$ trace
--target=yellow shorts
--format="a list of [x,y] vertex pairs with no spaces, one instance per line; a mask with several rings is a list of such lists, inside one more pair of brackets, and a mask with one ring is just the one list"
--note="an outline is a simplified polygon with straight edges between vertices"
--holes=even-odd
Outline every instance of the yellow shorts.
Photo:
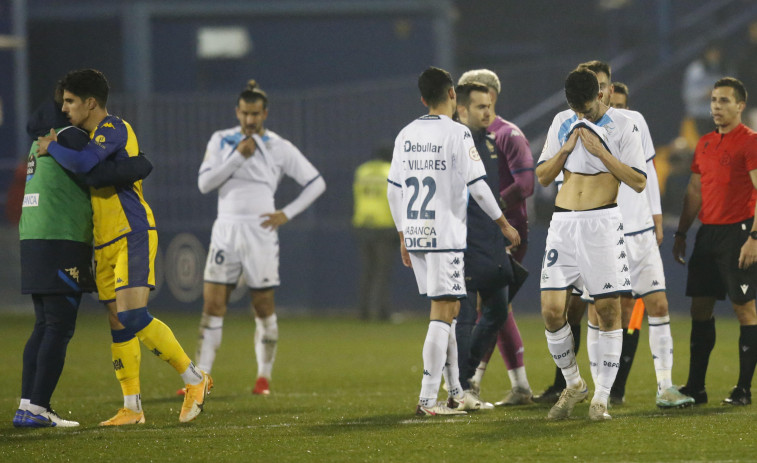
[[127,288],[136,287],[148,287],[154,290],[155,284],[155,272],[154,265],[158,243],[157,230],[142,231],[123,236],[115,241],[100,247],[96,247],[94,251],[96,283],[100,301],[104,303],[113,302],[116,298],[116,291]]

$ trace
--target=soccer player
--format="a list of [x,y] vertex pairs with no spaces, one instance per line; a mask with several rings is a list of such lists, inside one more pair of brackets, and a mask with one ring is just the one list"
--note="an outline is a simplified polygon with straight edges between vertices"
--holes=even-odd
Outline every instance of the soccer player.
[[[218,216],[213,226],[210,246],[205,267],[203,293],[203,314],[201,319],[197,352],[198,366],[204,371],[210,371],[221,343],[223,323],[230,294],[242,275],[251,290],[252,307],[255,317],[255,351],[257,362],[257,377],[253,393],[266,395],[270,393],[270,384],[278,338],[278,328],[274,302],[274,291],[279,285],[279,242],[277,229],[310,206],[326,190],[325,182],[317,170],[294,145],[264,126],[268,113],[268,96],[252,79],[237,98],[236,113],[239,126],[217,131],[210,138],[198,176],[198,188],[204,194],[218,189]],[[284,175],[291,177],[303,187],[298,197],[278,211],[274,204],[274,194]]]
[[[673,347],[663,265],[659,250],[663,238],[660,193],[654,161],[655,154],[654,145],[645,119],[640,112],[616,108],[617,111],[633,120],[641,135],[641,143],[646,163],[647,185],[643,193],[637,193],[624,183],[620,186],[617,201],[623,220],[623,230],[630,275],[632,294],[621,294],[621,324],[623,328],[623,342],[618,372],[610,393],[611,403],[623,404],[626,383],[638,344],[639,330],[629,334],[628,329],[636,298],[642,298],[648,314],[649,342],[657,378],[656,405],[661,408],[691,406],[695,400],[680,393],[672,384]],[[579,68],[589,69],[597,75],[603,104],[610,105],[613,93],[610,64],[595,60],[580,64]],[[593,378],[597,375],[600,359],[597,353],[599,328],[595,304],[589,303],[589,328],[587,332],[587,347]],[[627,92],[627,86],[620,84]]]
[[53,411],[50,405],[51,398],[63,369],[68,344],[73,335],[82,293],[96,290],[91,266],[92,254],[92,211],[88,187],[84,185],[130,183],[148,175],[152,167],[144,156],[102,163],[82,178],[77,178],[65,170],[49,156],[37,156],[37,137],[47,134],[51,128],[55,128],[61,145],[73,149],[82,149],[90,140],[85,131],[69,125],[65,115],[61,110],[63,88],[57,86],[54,98],[40,106],[31,116],[27,125],[27,131],[35,140],[29,152],[23,205],[19,225],[22,293],[31,294],[36,318],[33,330],[24,348],[22,377],[21,400],[13,421],[14,427],[75,427],[79,425],[77,421],[63,419]]
[[598,353],[601,360],[595,392],[589,410],[591,420],[606,420],[611,418],[607,411],[609,392],[617,372],[622,342],[619,293],[630,291],[631,287],[625,251],[622,219],[616,203],[620,183],[626,183],[636,192],[642,192],[646,183],[645,165],[638,128],[631,119],[604,105],[596,74],[588,69],[576,69],[568,75],[565,82],[565,94],[570,109],[556,114],[535,171],[541,185],[550,185],[562,171],[564,182],[555,199],[555,210],[548,232],[541,275],[541,303],[549,351],[566,380],[567,386],[547,416],[553,420],[569,418],[575,404],[588,397],[588,388],[581,376],[575,358],[573,337],[566,316],[567,302],[572,288],[585,287],[596,303],[600,326]]
[[619,82],[613,82],[612,84],[609,105],[614,108],[619,109],[629,109],[629,90],[626,84]]
[[688,268],[686,295],[692,297],[691,312],[692,318],[689,373],[687,383],[680,391],[695,398],[697,404],[707,403],[705,379],[710,354],[715,343],[714,303],[728,295],[740,324],[739,351],[739,375],[737,384],[723,403],[737,406],[751,404],[751,384],[757,362],[757,314],[755,310],[755,290],[757,282],[757,224],[754,220],[757,194],[757,134],[742,123],[741,118],[747,102],[747,92],[741,81],[731,77],[723,77],[716,82],[711,93],[711,111],[716,130],[705,135],[698,141],[691,167],[692,173],[686,192],[673,248],[673,254],[677,262],[683,264],[686,251],[686,234],[697,216],[702,224],[697,233]]
[[[151,315],[147,308],[149,292],[154,286],[154,261],[157,250],[157,233],[152,212],[142,193],[142,182],[138,181],[126,186],[111,186],[91,190],[94,229],[95,261],[95,277],[100,300],[108,306],[113,342],[111,346],[114,368],[124,396],[124,406],[111,418],[99,424],[106,426],[144,423],[145,419],[140,397],[139,364],[141,359],[140,340],[154,354],[169,363],[181,376],[186,385],[187,391],[179,418],[182,423],[194,420],[202,410],[208,393],[213,385],[211,377],[195,367],[167,325]],[[39,140],[39,155],[48,153],[63,167],[75,173],[87,173],[106,159],[124,159],[138,155],[139,147],[135,134],[128,122],[109,114],[106,108],[109,87],[106,77],[95,69],[82,69],[67,73],[61,82],[63,90],[63,110],[72,124],[91,133],[91,141],[80,151],[61,146],[54,131]]]
[[[497,226],[476,202],[469,202],[467,209],[467,248],[464,255],[467,297],[460,301],[460,312],[456,322],[456,334],[460,385],[481,402],[481,408],[495,408],[491,403],[480,401],[478,384],[471,381],[484,355],[491,351],[496,342],[497,334],[508,316],[508,285],[513,281],[513,272],[507,252],[508,243]],[[487,131],[492,115],[491,109],[492,105],[488,87],[482,83],[471,82],[456,86],[457,110],[460,120],[470,131],[476,148],[487,171],[486,182],[493,195],[498,194],[500,184],[498,171],[499,153],[494,146],[494,137]],[[476,306],[479,295],[481,300],[479,320]]]
[[[402,129],[395,141],[387,194],[393,218],[400,237],[401,255],[404,266],[413,268],[420,294],[431,298],[430,321],[423,349],[423,380],[416,415],[463,415],[466,409],[476,408],[477,401],[460,388],[454,320],[459,310],[459,299],[466,296],[463,255],[466,245],[466,207],[469,193],[515,247],[520,243],[518,233],[506,220],[484,180],[486,174],[469,130],[451,119],[456,107],[456,94],[450,73],[431,66],[419,76],[418,84],[423,104],[429,108],[428,114],[415,120]],[[437,402],[437,396],[443,375],[446,381],[451,399],[459,404],[459,409],[452,409],[444,402]]]
[[[528,244],[528,222],[526,200],[534,192],[534,162],[529,142],[523,133],[516,125],[496,114],[495,108],[501,85],[499,78],[493,71],[486,69],[478,69],[465,72],[457,83],[479,82],[487,86],[491,100],[492,120],[487,130],[494,135],[494,145],[498,153],[498,161],[499,187],[497,196],[501,207],[507,219],[520,234],[521,244],[511,248],[512,257],[520,264],[525,257]],[[501,355],[506,365],[512,388],[501,401],[495,404],[499,406],[518,405],[531,403],[532,392],[527,378],[524,360],[524,345],[512,311],[512,301],[509,302],[507,319],[500,329],[496,341]],[[474,384],[480,385],[495,346],[491,346],[481,361],[474,376]],[[487,169],[490,175],[492,169]]]

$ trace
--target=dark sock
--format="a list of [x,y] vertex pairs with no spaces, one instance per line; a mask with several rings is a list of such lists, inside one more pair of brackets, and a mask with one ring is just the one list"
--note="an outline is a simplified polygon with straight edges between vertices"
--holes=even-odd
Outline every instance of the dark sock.
[[475,291],[469,291],[466,299],[461,300],[460,312],[458,313],[455,332],[457,343],[458,356],[459,378],[462,387],[465,389],[469,388],[467,377],[464,377],[463,372],[466,366],[467,366],[471,343],[471,334],[475,325],[477,314],[475,306],[470,303],[476,304],[477,294]]
[[51,398],[60,377],[64,365],[68,343],[73,336],[81,295],[70,296],[60,295],[42,295],[45,315],[45,327],[44,336],[39,346],[37,361],[37,368],[33,388],[29,398],[32,404],[49,408]]
[[715,322],[714,317],[709,320],[703,321],[692,320],[691,334],[690,339],[690,361],[689,374],[687,382],[688,388],[693,391],[699,391],[705,389],[705,380],[710,354],[715,344],[716,339]]
[[40,344],[41,344],[45,333],[45,321],[44,308],[41,295],[32,295],[33,304],[36,318],[34,327],[32,332],[26,343],[23,354],[22,384],[21,397],[29,399],[33,390],[37,367],[37,362]]
[[625,394],[625,388],[628,376],[634,359],[638,344],[639,338],[639,330],[635,330],[633,334],[629,334],[626,328],[623,331],[623,343],[620,360],[619,369],[611,390],[611,396],[618,397],[623,397]]
[[465,364],[459,360],[461,381],[461,385],[465,389],[470,387],[468,380],[473,377],[480,362],[487,352],[496,341],[498,333],[508,316],[508,307],[505,287],[496,290],[479,292],[482,300],[481,307],[481,315],[471,333],[470,350]]
[[750,391],[753,376],[757,362],[757,325],[740,326],[739,351],[739,355],[740,371],[737,386]]

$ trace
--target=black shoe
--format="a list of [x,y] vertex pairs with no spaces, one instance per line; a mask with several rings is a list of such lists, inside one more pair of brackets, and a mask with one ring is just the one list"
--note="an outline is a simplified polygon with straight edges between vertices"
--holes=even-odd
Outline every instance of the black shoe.
[[537,403],[549,404],[553,404],[557,402],[564,388],[559,388],[554,385],[550,385],[542,394],[533,396],[532,400]]
[[751,404],[751,392],[743,388],[736,386],[731,392],[730,396],[722,401],[722,405],[726,405],[743,406]]
[[609,397],[609,404],[612,406],[619,406],[624,404],[624,395],[620,395],[614,394],[611,393]]
[[707,391],[703,387],[701,390],[697,391],[692,390],[688,385],[679,388],[679,392],[690,397],[694,398],[696,405],[705,404],[708,402]]

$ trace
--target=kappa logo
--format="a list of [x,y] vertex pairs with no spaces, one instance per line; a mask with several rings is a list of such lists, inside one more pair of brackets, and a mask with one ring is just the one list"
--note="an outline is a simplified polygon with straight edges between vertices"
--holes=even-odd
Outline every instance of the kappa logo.
[[740,285],[741,291],[742,289],[743,294],[747,294],[746,293],[749,288],[749,285],[747,284],[742,284],[744,285]]
[[637,132],[639,131],[637,125],[634,124],[632,131],[633,132]]
[[623,265],[622,270],[621,268],[621,272],[627,272],[629,270],[627,265]]
[[472,137],[469,131],[466,130],[464,134],[464,139],[472,138]]
[[460,263],[459,257],[458,259],[457,257],[453,259],[452,264],[457,265],[461,264]]
[[113,360],[113,367],[115,371],[117,371],[123,369],[124,367],[122,360],[121,358]]
[[72,268],[65,269],[65,271],[78,283],[79,281],[79,272],[78,267],[74,267]]
[[603,288],[604,289],[612,289],[613,287],[611,283],[610,285],[609,281],[607,284],[606,282]]
[[544,283],[545,282],[549,279],[549,277],[545,271],[543,274],[542,272],[541,279]]
[[460,278],[460,273],[459,271],[455,271],[452,275],[451,277],[455,279]]
[[162,354],[163,353],[156,348],[155,348],[150,351],[155,355],[155,356],[160,357]]
[[431,376],[429,372],[427,372],[429,371],[424,369],[423,374],[425,376]]
[[659,282],[657,280],[653,280],[652,282],[652,286],[659,286]]
[[625,251],[621,251],[620,255],[619,255],[618,259],[625,259],[627,257]]
[[617,244],[619,245],[623,245],[624,243],[624,238],[621,238]]
[[749,346],[745,345],[744,345],[740,347],[743,352],[747,352],[749,350]]
[[619,223],[619,226],[616,231],[622,231],[624,230],[622,222],[620,225]]
[[123,283],[124,281],[119,277],[118,279],[117,277],[116,283]]
[[458,291],[462,289],[462,287],[458,284],[454,284],[452,288],[454,291]]
[[631,285],[630,279],[626,278],[623,284],[623,286],[627,286]]
[[110,122],[107,122],[100,127],[104,128],[108,128],[115,129],[114,125]]

